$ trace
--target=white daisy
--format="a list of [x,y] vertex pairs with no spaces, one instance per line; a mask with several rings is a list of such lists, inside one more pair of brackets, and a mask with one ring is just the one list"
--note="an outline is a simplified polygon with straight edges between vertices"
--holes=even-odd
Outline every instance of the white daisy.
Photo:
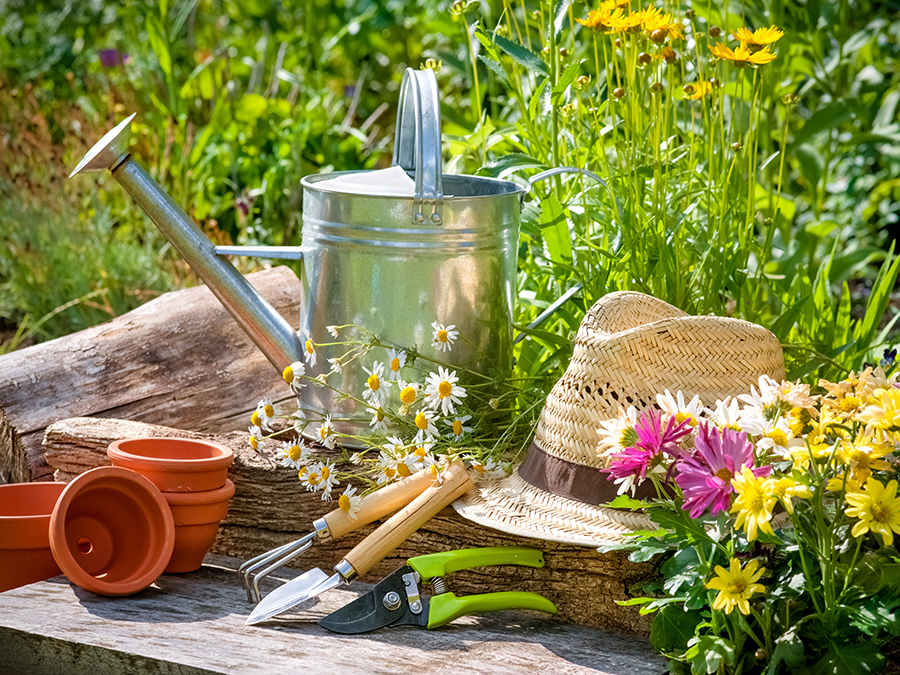
[[333,449],[335,445],[335,439],[334,437],[336,432],[329,414],[317,428],[317,436],[319,441],[328,449]]
[[455,330],[455,325],[445,326],[435,321],[431,324],[433,329],[433,345],[443,352],[448,352],[452,350],[452,345],[458,336],[458,331]]
[[483,462],[475,458],[470,458],[470,467],[474,470],[476,479],[502,478],[507,474],[501,463],[494,459],[489,459]]
[[342,366],[341,362],[339,358],[331,358],[327,360],[331,367],[331,372],[339,374],[342,373]]
[[696,395],[687,403],[685,403],[685,398],[683,393],[679,390],[674,398],[667,388],[663,394],[657,394],[657,402],[659,407],[670,416],[675,417],[677,424],[689,419],[690,426],[694,427],[697,426],[700,417],[704,410],[702,403],[698,395]]
[[339,329],[336,325],[331,325],[326,327],[326,330],[331,334],[333,338],[337,339],[339,336]]
[[[406,454],[402,452],[398,453],[386,451],[381,451],[379,458],[379,468],[380,472],[377,481],[379,484],[390,483],[408,476],[413,473],[406,461]],[[391,441],[397,441],[390,444],[397,449],[403,443],[393,436]]]
[[315,465],[310,467],[302,467],[299,471],[298,476],[302,484],[306,489],[307,491],[316,492],[322,490],[322,484],[321,477],[317,471],[318,465]]
[[404,350],[399,350],[393,349],[388,350],[388,358],[387,362],[388,368],[388,377],[392,380],[398,380],[400,376],[400,371],[405,365],[407,356]]
[[322,501],[331,501],[332,488],[339,483],[334,471],[334,464],[327,460],[324,462],[318,462],[317,469],[320,477],[321,485],[323,492]]
[[287,442],[282,442],[279,452],[279,459],[281,459],[282,466],[299,470],[309,459],[310,449],[301,439],[297,443]]
[[356,515],[361,506],[361,497],[356,495],[356,488],[352,486],[348,486],[338,499],[338,505],[341,510],[346,513],[350,520],[357,520]]
[[315,345],[310,337],[304,341],[304,357],[307,363],[310,367],[314,367],[316,365],[317,355],[315,349]]
[[420,385],[417,383],[406,383],[401,380],[398,380],[398,387],[400,390],[400,397],[402,404],[408,406],[414,404],[417,398]]
[[431,472],[435,479],[435,482],[440,486],[443,482],[443,473],[444,469],[439,463],[435,462],[430,464],[428,468]]
[[376,406],[374,405],[366,409],[367,412],[373,415],[372,419],[369,424],[374,430],[386,430],[387,428],[386,415],[383,409],[380,405]]
[[301,378],[305,373],[305,367],[302,362],[296,361],[285,368],[282,374],[283,378],[291,387],[293,391],[298,392],[304,385]]
[[733,430],[740,430],[740,403],[738,399],[729,396],[724,401],[720,400],[715,401],[716,410],[706,409],[707,416],[720,428],[729,428]]
[[248,429],[250,435],[249,440],[250,445],[254,450],[258,450],[260,445],[263,441],[263,431],[259,426],[255,425],[251,425]]
[[455,384],[459,381],[456,375],[456,371],[451,371],[440,366],[438,373],[430,373],[426,381],[425,401],[428,406],[435,410],[440,407],[443,415],[454,414],[455,406],[461,404],[461,399],[467,396],[465,388]]
[[451,427],[452,433],[457,440],[462,439],[466,433],[472,432],[472,427],[464,424],[471,419],[471,415],[466,415],[461,417],[458,416],[452,420],[445,420],[445,423]]
[[266,398],[259,401],[255,410],[251,417],[251,423],[262,428],[266,431],[271,432],[272,430],[270,423],[275,415],[275,410],[271,400]]
[[371,370],[367,368],[363,367],[364,371],[369,375],[366,381],[366,387],[363,392],[363,398],[374,406],[383,406],[385,401],[386,395],[389,385],[389,381],[384,381],[384,365],[379,362],[375,362]]
[[433,441],[430,437],[416,440],[404,459],[406,463],[414,473],[422,470],[431,465],[435,460],[431,452],[434,445]]
[[741,430],[747,433],[752,437],[756,437],[755,446],[757,450],[787,458],[790,456],[790,449],[805,446],[805,440],[794,438],[788,421],[783,418],[769,420],[757,415],[752,416],[746,415],[741,418],[740,423]]
[[618,416],[614,419],[600,422],[600,427],[596,430],[600,437],[596,450],[598,457],[604,458],[621,451],[627,447],[633,447],[638,439],[635,427],[638,422],[638,412],[634,406],[629,406],[626,411],[619,407]]
[[435,413],[430,410],[421,410],[416,415],[414,419],[416,426],[418,430],[417,435],[437,436],[438,432],[434,423]]

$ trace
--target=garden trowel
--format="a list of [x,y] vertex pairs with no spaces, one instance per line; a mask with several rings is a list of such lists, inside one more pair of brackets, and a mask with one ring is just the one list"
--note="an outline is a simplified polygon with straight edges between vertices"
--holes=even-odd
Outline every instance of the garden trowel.
[[[343,583],[348,583],[366,572],[392,552],[414,532],[445,507],[474,487],[470,477],[461,461],[456,461],[443,471],[440,483],[434,483],[377,529],[347,554],[334,568],[334,573],[330,576],[317,568],[288,582],[268,595],[260,602],[247,619],[246,626],[260,623]],[[432,475],[431,471],[420,472]]]

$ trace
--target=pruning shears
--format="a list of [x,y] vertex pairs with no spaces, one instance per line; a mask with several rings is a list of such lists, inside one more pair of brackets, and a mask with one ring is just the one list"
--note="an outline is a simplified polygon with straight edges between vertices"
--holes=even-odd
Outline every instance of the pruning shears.
[[[383,579],[368,593],[318,621],[319,625],[334,632],[345,634],[363,633],[381,628],[411,625],[433,629],[466,615],[508,609],[533,609],[551,613],[557,613],[555,605],[541,595],[528,592],[501,592],[459,597],[448,590],[444,576],[459,570],[496,565],[521,565],[539,568],[544,566],[542,551],[525,547],[490,547],[458,550],[408,558],[407,563]],[[420,584],[430,583],[432,596],[422,596]]]

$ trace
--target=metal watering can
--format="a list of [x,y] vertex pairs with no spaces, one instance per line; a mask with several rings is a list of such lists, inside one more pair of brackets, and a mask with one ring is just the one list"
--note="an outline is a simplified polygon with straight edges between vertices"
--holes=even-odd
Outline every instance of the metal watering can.
[[[304,177],[302,246],[297,247],[217,247],[128,153],[131,115],[97,142],[72,173],[109,170],[193,268],[279,372],[294,361],[303,361],[304,341],[333,342],[326,326],[352,324],[365,327],[389,344],[416,348],[424,355],[491,376],[508,372],[512,364],[512,324],[521,200],[528,189],[510,181],[463,175],[442,175],[439,97],[434,72],[407,69],[402,80],[393,163],[415,177],[415,195],[355,194],[328,187],[327,180],[361,171]],[[371,415],[360,402],[335,395],[333,388],[361,398],[367,375],[362,367],[386,360],[386,351],[378,349],[328,377],[328,387],[305,386],[299,394],[300,406],[310,420],[329,412],[338,431],[356,436],[368,434]],[[228,253],[303,260],[300,332],[288,324],[224,257]],[[449,353],[440,353],[431,346],[433,322],[455,325],[460,335]],[[345,352],[344,346],[320,349],[315,367],[306,369],[313,376],[330,371],[328,360]]]

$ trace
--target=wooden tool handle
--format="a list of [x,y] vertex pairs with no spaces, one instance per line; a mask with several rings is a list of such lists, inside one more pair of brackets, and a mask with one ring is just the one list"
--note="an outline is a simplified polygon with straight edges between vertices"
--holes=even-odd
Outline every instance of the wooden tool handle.
[[412,502],[398,512],[383,524],[345,556],[344,562],[349,563],[359,576],[363,575],[373,566],[392,552],[412,534],[446,506],[473,488],[473,483],[462,461],[456,461],[443,472],[443,482],[427,489]]
[[336,539],[356,529],[388,515],[408,504],[434,483],[434,475],[429,471],[420,471],[396,483],[378,490],[362,498],[355,520],[349,518],[346,512],[338,508],[327,514],[323,517],[328,527],[332,539]]

